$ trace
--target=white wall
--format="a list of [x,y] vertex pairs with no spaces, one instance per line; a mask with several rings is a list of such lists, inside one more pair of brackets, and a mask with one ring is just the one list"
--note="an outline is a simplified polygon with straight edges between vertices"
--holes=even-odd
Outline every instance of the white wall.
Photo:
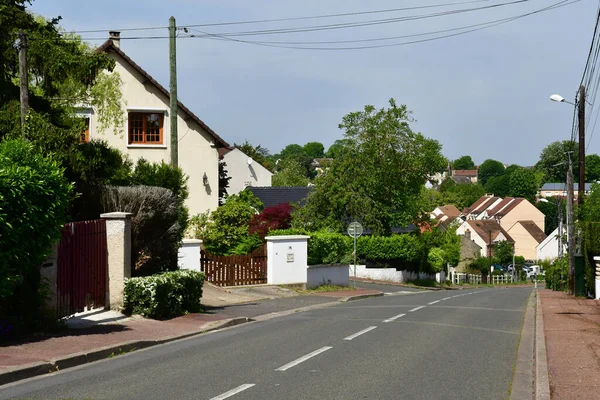
[[[369,279],[373,280],[394,282],[397,283],[404,283],[419,279],[429,279],[436,280],[436,282],[441,282],[445,281],[445,273],[443,272],[436,274],[419,273],[408,271],[398,271],[393,268],[368,268],[364,265],[358,265],[356,269],[356,274],[357,278]],[[353,274],[353,265],[350,268]]]
[[[273,174],[259,163],[253,160],[240,150],[235,148],[224,155],[223,159],[226,164],[225,168],[231,178],[227,190],[228,194],[236,194],[244,190],[247,186],[264,187],[270,187]],[[252,160],[252,164],[248,164],[248,159]]]
[[[169,99],[151,83],[142,84],[143,77],[116,53],[108,53],[109,56],[117,61],[114,71],[119,74],[123,83],[121,89],[124,102],[123,107],[125,111],[149,111],[163,113],[163,145],[128,145],[127,120],[122,132],[114,133],[112,126],[100,133],[97,113],[92,113],[90,125],[90,139],[102,139],[107,141],[110,146],[118,149],[129,156],[131,160],[135,162],[142,157],[151,162],[170,161],[170,132]],[[179,165],[188,177],[189,196],[186,203],[191,215],[218,208],[218,149],[212,146],[214,139],[196,123],[185,114],[180,109],[178,114],[179,160]],[[204,172],[208,178],[208,186],[203,184]]]
[[[557,258],[558,254],[558,247],[559,243],[558,238],[558,228],[556,228],[548,237],[537,246],[536,250],[537,256],[537,260],[553,259]],[[563,254],[566,247],[566,242],[563,245]]]
[[266,237],[267,245],[267,284],[286,284],[307,283],[307,245],[309,236],[299,235],[291,235],[289,236],[280,236]]
[[180,269],[186,269],[191,270],[200,271],[200,252],[201,248],[202,240],[196,239],[183,239],[182,244],[178,251],[178,265]]
[[348,265],[314,265],[307,268],[307,280],[306,287],[309,288],[330,284],[330,285],[345,286],[349,286],[349,272],[350,270]]
[[487,257],[487,244],[477,233],[473,231],[472,227],[471,227],[466,220],[461,224],[460,224],[456,231],[456,235],[465,235],[466,229],[469,229],[471,232],[471,240],[477,244],[481,248],[480,253],[480,257]]

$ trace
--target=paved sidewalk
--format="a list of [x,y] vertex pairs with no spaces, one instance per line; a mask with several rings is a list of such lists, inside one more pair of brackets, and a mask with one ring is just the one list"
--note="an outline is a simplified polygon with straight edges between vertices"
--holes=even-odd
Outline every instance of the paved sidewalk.
[[555,292],[548,289],[540,289],[539,293],[542,308],[550,388],[552,399],[600,399],[600,301],[571,297],[562,292]]
[[117,355],[134,350],[249,321],[249,318],[285,311],[327,306],[356,298],[372,297],[383,295],[380,291],[358,289],[351,291],[344,291],[267,300],[237,305],[218,307],[208,307],[206,313],[192,314],[164,321],[151,320],[137,316],[120,320],[111,320],[105,323],[81,325],[86,327],[82,329],[72,329],[52,335],[34,336],[26,340],[0,347],[0,385]]

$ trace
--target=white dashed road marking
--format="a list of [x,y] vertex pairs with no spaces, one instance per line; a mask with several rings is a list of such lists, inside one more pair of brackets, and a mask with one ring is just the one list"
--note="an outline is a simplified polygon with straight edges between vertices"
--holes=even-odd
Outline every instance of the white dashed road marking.
[[452,298],[450,297],[445,297],[447,298],[443,298],[442,301],[448,300]]
[[243,391],[255,386],[255,384],[245,384],[238,387],[220,395],[212,398],[209,400],[222,400],[230,397]]
[[429,303],[428,304],[430,305],[438,303],[440,300],[435,300],[437,301],[433,301]]
[[286,370],[295,366],[311,358],[328,350],[332,348],[331,346],[325,346],[300,358],[285,365],[276,369],[275,371],[286,371]]
[[383,321],[384,322],[386,323],[391,322],[395,320],[404,316],[406,314],[400,314],[390,318]]
[[410,312],[414,312],[426,307],[427,306],[421,306],[414,308],[408,311]]
[[377,328],[377,326],[371,326],[369,327],[345,338],[343,339],[349,341],[354,339],[355,338],[368,332]]

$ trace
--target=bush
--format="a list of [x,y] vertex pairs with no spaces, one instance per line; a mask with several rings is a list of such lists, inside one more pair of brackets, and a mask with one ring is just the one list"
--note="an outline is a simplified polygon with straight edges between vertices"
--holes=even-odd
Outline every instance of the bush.
[[170,190],[159,187],[138,186],[134,187],[119,187],[110,186],[103,188],[102,205],[104,212],[112,212],[116,211],[132,213],[132,276],[146,276],[161,272],[177,269],[178,252],[183,236],[184,230],[181,224],[180,216],[179,201]]
[[387,237],[381,236],[362,236],[357,239],[357,256],[361,259],[378,263],[382,263],[404,269],[405,266],[408,270],[411,265],[418,261],[420,244],[418,236],[409,234],[401,234]]
[[292,210],[293,210],[292,206],[288,203],[283,203],[272,207],[266,208],[259,214],[255,214],[250,221],[249,226],[249,234],[257,234],[262,240],[272,230],[286,229],[290,227]]
[[138,314],[149,318],[158,319],[168,318],[189,313],[201,312],[201,304],[202,288],[205,278],[204,273],[188,270],[179,270],[150,276],[126,279],[124,289],[124,306],[126,314]]
[[60,236],[60,230],[65,221],[65,213],[71,197],[72,187],[64,177],[62,170],[55,161],[44,157],[32,145],[21,140],[0,141],[0,325],[10,321],[14,333],[32,328],[38,323],[39,314],[46,301],[46,297],[41,289],[40,265],[45,260]]

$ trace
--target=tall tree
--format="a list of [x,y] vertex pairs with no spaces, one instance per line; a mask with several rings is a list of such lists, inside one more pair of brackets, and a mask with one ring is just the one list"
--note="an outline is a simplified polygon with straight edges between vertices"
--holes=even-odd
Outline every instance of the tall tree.
[[491,176],[487,181],[484,187],[486,193],[495,195],[496,196],[502,197],[510,195],[510,176],[506,175],[501,175],[499,176]]
[[309,180],[306,176],[306,171],[304,166],[294,158],[291,158],[280,162],[278,171],[272,176],[272,186],[276,187],[280,187],[284,186],[288,187],[299,186],[308,186]]
[[309,142],[304,145],[303,149],[305,154],[314,159],[317,158],[323,158],[324,156],[324,147],[322,143],[318,142]]
[[510,195],[514,197],[521,197],[533,202],[539,188],[538,188],[534,171],[528,168],[519,168],[512,173],[509,178],[510,191]]
[[458,170],[473,170],[476,168],[475,164],[470,156],[466,155],[461,157],[460,157],[452,162],[452,165],[453,169]]
[[218,202],[219,206],[223,205],[225,199],[228,194],[227,189],[229,186],[229,182],[232,178],[228,176],[227,166],[226,162],[220,157],[218,166],[219,170],[218,191]]
[[361,111],[350,113],[343,118],[339,128],[345,131],[344,137],[348,140],[347,150],[334,160],[329,170],[315,180],[315,187],[309,196],[305,205],[294,213],[295,226],[308,226],[312,229],[327,226],[340,232],[350,218],[360,220],[368,227],[379,233],[390,233],[391,226],[402,226],[419,217],[420,209],[422,204],[421,189],[428,176],[444,167],[445,159],[441,153],[441,145],[437,142],[411,130],[409,123],[412,122],[411,114],[405,105],[397,106],[395,100],[391,99],[388,108],[377,109],[369,104]]
[[596,154],[590,154],[585,157],[585,176],[586,182],[590,183],[592,182],[596,182],[600,180],[600,156]]
[[348,145],[349,143],[347,139],[339,139],[341,140],[337,140],[330,146],[325,154],[326,157],[331,158],[337,158],[341,156],[341,154]]
[[303,156],[307,155],[303,147],[297,144],[289,144],[283,149],[282,150],[279,154],[280,159],[284,160],[295,156]]
[[505,171],[504,165],[501,162],[491,159],[486,160],[480,165],[478,173],[478,180],[481,184],[485,186],[488,179],[493,176],[499,176],[504,175]]
[[544,173],[544,182],[566,182],[566,176],[568,168],[568,157],[567,152],[570,152],[573,168],[573,176],[577,178],[579,169],[578,164],[578,143],[571,141],[556,141],[545,147],[541,152],[539,160],[535,167],[535,169]]

